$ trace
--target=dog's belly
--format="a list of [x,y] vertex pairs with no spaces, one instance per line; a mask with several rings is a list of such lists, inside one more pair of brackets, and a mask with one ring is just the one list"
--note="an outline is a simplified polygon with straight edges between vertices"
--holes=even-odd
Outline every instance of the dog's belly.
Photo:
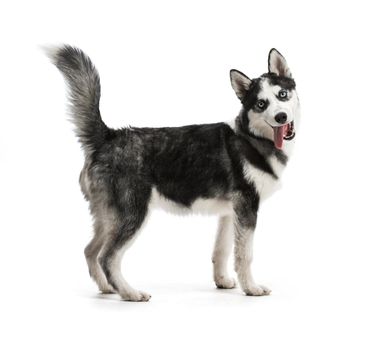
[[153,188],[150,203],[150,209],[161,209],[169,213],[180,215],[198,214],[205,215],[230,215],[232,212],[232,204],[229,200],[213,199],[198,199],[194,201],[190,207],[187,207],[168,199],[160,194],[156,189]]

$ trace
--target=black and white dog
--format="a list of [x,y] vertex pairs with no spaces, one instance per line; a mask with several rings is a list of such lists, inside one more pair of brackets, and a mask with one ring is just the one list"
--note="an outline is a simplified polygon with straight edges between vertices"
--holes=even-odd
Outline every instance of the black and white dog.
[[228,275],[227,261],[234,244],[235,268],[240,286],[245,294],[257,296],[270,294],[270,290],[254,281],[251,270],[253,237],[260,203],[278,187],[280,177],[291,153],[300,113],[294,80],[283,56],[273,48],[269,54],[269,72],[256,79],[250,79],[238,70],[231,70],[230,74],[232,86],[242,104],[240,113],[233,122],[162,128],[143,128],[129,127],[117,130],[107,127],[101,118],[99,107],[100,93],[100,79],[97,71],[89,58],[79,49],[67,45],[48,50],[48,55],[64,76],[69,88],[72,120],[85,154],[85,164],[80,176],[81,189],[89,203],[94,222],[94,237],[84,250],[90,273],[102,293],[118,293],[122,299],[130,301],[149,301],[150,295],[132,288],[121,275],[121,262],[123,254],[134,241],[144,224],[151,208],[159,206],[171,212],[184,213],[196,212],[217,214],[220,218],[213,256],[214,280],[218,288],[235,288],[235,280]]

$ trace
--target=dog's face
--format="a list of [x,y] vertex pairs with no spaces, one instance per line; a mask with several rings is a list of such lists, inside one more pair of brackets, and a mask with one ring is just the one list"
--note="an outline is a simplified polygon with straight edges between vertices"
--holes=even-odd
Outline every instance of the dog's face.
[[299,121],[300,111],[298,98],[295,88],[295,84],[285,59],[277,50],[272,49],[269,54],[269,72],[256,79],[251,80],[242,73],[236,70],[231,70],[230,74],[232,86],[243,105],[243,122],[251,133],[271,140],[274,142],[276,148],[282,149],[286,142],[290,142],[295,136],[295,128]]

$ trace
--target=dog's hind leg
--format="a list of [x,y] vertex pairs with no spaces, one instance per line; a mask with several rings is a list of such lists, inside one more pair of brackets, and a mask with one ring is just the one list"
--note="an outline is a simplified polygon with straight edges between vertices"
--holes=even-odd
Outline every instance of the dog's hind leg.
[[106,242],[99,257],[99,262],[106,276],[108,282],[116,292],[120,295],[123,300],[130,301],[148,301],[151,296],[144,292],[138,291],[131,287],[123,277],[121,271],[121,263],[123,255],[137,237],[140,229],[141,223],[137,222],[135,224],[129,220],[123,220],[110,235],[110,236]]
[[138,235],[147,215],[147,202],[140,203],[135,199],[132,198],[132,202],[130,207],[123,211],[123,214],[118,214],[116,219],[110,226],[105,242],[98,259],[101,266],[104,272],[108,282],[116,292],[120,295],[123,300],[132,301],[148,301],[151,296],[144,292],[138,291],[131,287],[123,277],[121,271],[121,261],[124,253],[134,241]]
[[112,287],[108,283],[106,277],[101,267],[98,262],[98,257],[104,243],[105,238],[103,232],[101,232],[100,224],[96,223],[95,226],[95,231],[94,236],[90,242],[86,247],[84,251],[89,270],[90,275],[97,284],[100,291],[104,294],[109,294],[115,292]]
[[236,285],[235,280],[229,276],[228,271],[228,258],[232,251],[234,233],[232,220],[232,216],[224,216],[219,218],[219,222],[212,259],[213,265],[213,271],[214,279],[215,283],[218,288],[229,289],[234,288]]

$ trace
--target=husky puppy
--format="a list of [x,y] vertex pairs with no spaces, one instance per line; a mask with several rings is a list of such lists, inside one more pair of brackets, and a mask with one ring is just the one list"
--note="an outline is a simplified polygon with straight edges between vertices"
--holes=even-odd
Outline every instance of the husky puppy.
[[299,116],[299,104],[294,81],[284,57],[275,49],[270,50],[268,61],[268,72],[255,79],[251,79],[237,70],[231,70],[230,74],[232,86],[242,105],[240,113],[233,122],[158,128],[143,128],[131,127],[115,130],[108,127],[101,118],[99,107],[100,95],[100,79],[97,71],[89,58],[79,49],[67,45],[47,50],[48,56],[62,73],[68,85],[72,120],[85,155],[85,162],[80,178],[82,192],[90,204],[90,210],[94,220],[94,237],[84,250],[90,274],[102,293],[118,293],[123,300],[134,301],[149,301],[150,295],[132,288],[121,274],[121,261],[124,253],[137,237],[153,207],[159,206],[171,212],[184,213],[199,212],[219,215],[219,225],[212,259],[215,285],[219,288],[233,288],[236,284],[227,271],[227,261],[234,245],[235,268],[240,286],[246,295],[259,296],[270,294],[270,289],[255,282],[251,270],[253,237],[260,203],[277,188],[281,174],[286,165],[292,149]]

